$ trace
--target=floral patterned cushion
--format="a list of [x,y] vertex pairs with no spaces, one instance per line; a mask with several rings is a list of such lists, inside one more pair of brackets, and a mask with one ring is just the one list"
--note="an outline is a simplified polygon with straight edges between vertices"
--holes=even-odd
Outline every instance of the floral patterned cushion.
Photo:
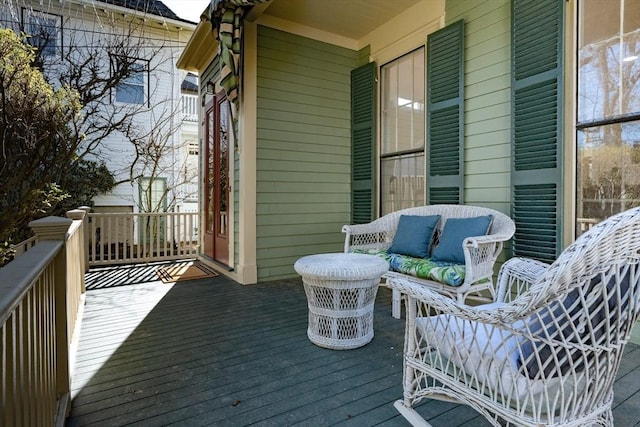
[[441,261],[433,261],[428,258],[414,258],[409,256],[390,253],[383,249],[378,249],[360,250],[356,249],[353,252],[378,256],[389,262],[391,270],[423,279],[432,280],[452,286],[459,286],[464,282],[465,274],[465,266]]

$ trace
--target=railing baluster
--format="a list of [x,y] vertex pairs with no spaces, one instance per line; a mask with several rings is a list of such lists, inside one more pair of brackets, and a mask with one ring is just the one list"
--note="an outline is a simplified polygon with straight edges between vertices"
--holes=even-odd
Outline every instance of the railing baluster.
[[[197,246],[193,243],[197,239],[194,233],[194,227],[198,220],[198,212],[164,212],[160,213],[93,213],[87,214],[91,220],[88,230],[91,235],[92,246],[89,261],[90,266],[100,265],[119,264],[190,258],[197,255]],[[100,238],[96,237],[98,229]]]
[[[177,246],[178,246],[177,240],[176,237],[176,213],[172,212],[170,216],[171,220],[171,229],[170,227],[171,238],[169,243],[170,251],[170,258],[179,254]],[[176,249],[175,254],[174,252],[174,248]]]
[[4,364],[3,373],[5,383],[3,395],[5,400],[4,404],[5,412],[5,425],[16,425],[16,413],[15,409],[16,391],[16,340],[17,337],[15,311],[7,320],[3,327],[3,331],[6,336],[5,341],[6,346],[3,354]]
[[100,220],[99,237],[99,247],[100,261],[106,261],[105,256],[105,246],[103,242],[106,240],[106,237],[104,221],[105,220],[104,216],[99,216]]
[[116,217],[112,219],[114,223],[114,228],[112,232],[114,249],[115,254],[113,259],[118,260],[120,259],[121,252],[120,249],[120,243],[119,239],[120,235],[120,217]]

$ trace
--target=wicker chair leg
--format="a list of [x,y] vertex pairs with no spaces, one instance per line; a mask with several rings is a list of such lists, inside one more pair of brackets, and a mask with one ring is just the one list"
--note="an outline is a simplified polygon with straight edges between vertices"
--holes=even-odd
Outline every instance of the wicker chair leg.
[[394,289],[392,295],[392,317],[396,319],[400,319],[401,315],[401,293],[398,291]]
[[429,423],[422,418],[414,409],[406,405],[403,400],[397,400],[394,404],[394,406],[398,411],[412,426],[417,427],[433,427]]

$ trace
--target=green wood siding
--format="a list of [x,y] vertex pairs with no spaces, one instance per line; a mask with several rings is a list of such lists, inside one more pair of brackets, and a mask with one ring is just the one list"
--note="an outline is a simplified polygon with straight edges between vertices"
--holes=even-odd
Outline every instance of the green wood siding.
[[562,203],[561,176],[562,166],[561,157],[563,143],[562,130],[563,123],[562,90],[564,1],[554,0],[513,0],[512,13],[513,32],[512,39],[512,139],[513,147],[512,170],[512,216],[516,224],[516,233],[513,240],[513,255],[530,257],[549,262],[554,261],[561,248],[561,221]]
[[446,0],[446,23],[451,24],[461,19],[465,21],[464,56],[464,199],[465,204],[480,205],[490,207],[506,213],[510,213],[510,131],[511,127],[510,114],[511,102],[510,83],[510,0],[473,1],[463,0]]
[[343,243],[341,226],[350,222],[351,203],[350,92],[350,73],[358,64],[359,56],[357,52],[258,25],[257,92],[257,260],[259,281],[270,280],[295,276],[292,264],[302,256],[315,253],[341,251]]
[[460,20],[428,36],[427,45],[427,151],[426,168],[428,176],[427,183],[427,204],[463,204],[464,131],[464,21]]

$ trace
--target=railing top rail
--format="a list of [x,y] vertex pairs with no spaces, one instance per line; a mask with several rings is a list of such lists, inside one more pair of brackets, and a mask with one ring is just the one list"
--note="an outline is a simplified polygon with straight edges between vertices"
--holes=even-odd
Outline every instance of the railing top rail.
[[0,324],[4,323],[22,299],[31,286],[64,245],[64,241],[46,240],[41,241],[28,251],[21,256],[16,258],[0,269]]
[[18,249],[18,248],[34,244],[37,242],[37,236],[34,235],[18,243],[10,245],[13,249]]
[[173,216],[180,215],[178,216],[196,215],[199,213],[195,211],[193,212],[151,212],[121,213],[123,212],[117,213],[93,213],[87,214],[91,217],[98,217],[119,216],[125,217],[136,216]]

